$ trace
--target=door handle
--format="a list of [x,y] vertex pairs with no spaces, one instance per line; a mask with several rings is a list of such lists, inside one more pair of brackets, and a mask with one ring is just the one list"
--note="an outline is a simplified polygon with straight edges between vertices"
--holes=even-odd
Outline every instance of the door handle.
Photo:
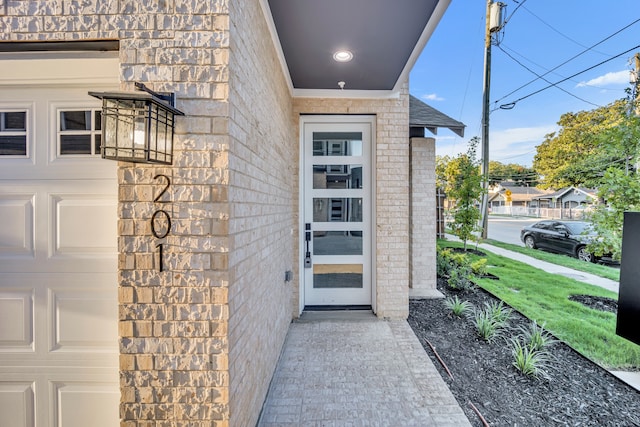
[[304,268],[310,268],[312,267],[312,263],[310,250],[311,232],[311,224],[306,222],[305,227],[305,234],[306,250],[304,264]]

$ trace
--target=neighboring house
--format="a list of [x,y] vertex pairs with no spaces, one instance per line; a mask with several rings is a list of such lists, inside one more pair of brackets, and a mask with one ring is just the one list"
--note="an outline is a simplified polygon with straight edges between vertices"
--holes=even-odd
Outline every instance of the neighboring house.
[[[3,426],[87,426],[255,426],[291,320],[309,306],[368,306],[381,318],[407,318],[409,294],[426,295],[435,292],[435,140],[410,136],[408,73],[449,4],[449,0],[420,0],[399,3],[334,0],[307,2],[281,0],[65,2],[0,0],[0,187],[0,410]],[[108,161],[100,158],[101,104],[87,92],[133,90],[137,81],[156,91],[176,93],[176,107],[185,114],[177,119],[173,164],[161,165]],[[441,124],[418,121],[410,127],[437,128]],[[415,215],[418,201],[424,200],[424,216]]]
[[538,206],[537,198],[548,193],[547,191],[532,187],[517,186],[504,181],[489,191],[489,206],[492,211],[496,211],[496,208],[504,207],[519,208],[525,209],[534,208]]
[[591,205],[597,203],[598,199],[597,190],[570,186],[557,191],[533,198],[539,203],[540,207],[569,209],[578,207]]
[[598,199],[597,190],[570,186],[536,198],[535,201],[539,204],[538,216],[565,219],[582,219],[589,208],[598,203]]

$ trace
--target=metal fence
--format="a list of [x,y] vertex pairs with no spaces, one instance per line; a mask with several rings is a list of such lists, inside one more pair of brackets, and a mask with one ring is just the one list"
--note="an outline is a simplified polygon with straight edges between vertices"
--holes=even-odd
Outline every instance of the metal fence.
[[568,219],[577,220],[585,218],[585,213],[589,211],[589,209],[583,208],[569,208],[565,209],[557,208],[544,208],[534,207],[512,206],[500,206],[498,207],[490,207],[490,213],[492,214],[512,216],[523,216],[537,218],[560,219]]

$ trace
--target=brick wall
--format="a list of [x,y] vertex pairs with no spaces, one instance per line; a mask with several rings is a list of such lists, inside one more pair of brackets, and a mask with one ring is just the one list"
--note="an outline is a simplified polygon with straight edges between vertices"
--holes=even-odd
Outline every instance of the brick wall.
[[411,171],[410,176],[411,207],[410,211],[411,231],[411,245],[410,268],[411,273],[410,288],[410,294],[411,298],[432,297],[442,297],[436,288],[436,184],[435,161],[435,138],[412,138],[410,142]]
[[[133,82],[138,81],[157,91],[176,92],[177,106],[187,115],[178,119],[174,165],[170,167],[139,166],[121,162],[118,170],[119,204],[118,212],[120,373],[122,426],[226,426],[230,424],[229,387],[229,289],[238,267],[230,268],[230,247],[237,242],[230,237],[230,217],[235,206],[230,202],[229,71],[229,8],[227,0],[117,1],[88,0],[81,2],[39,1],[13,1],[0,4],[0,41],[61,41],[115,39],[120,40],[121,89],[133,90]],[[151,235],[150,217],[159,208],[170,214],[173,226],[169,235],[160,241]],[[161,204],[152,202],[166,182],[153,178],[160,173],[169,177],[171,184]],[[165,244],[165,272],[158,272],[156,245],[159,241]]]
[[[399,98],[393,99],[329,99],[299,98],[294,100],[294,116],[297,128],[300,114],[363,114],[376,116],[375,181],[376,188],[374,221],[376,252],[374,257],[376,308],[377,316],[383,318],[406,318],[408,314],[409,254],[409,124],[408,84],[405,85]],[[297,303],[298,294],[294,299]]]
[[229,263],[230,280],[229,293],[230,398],[231,426],[255,426],[292,317],[291,297],[293,288],[298,286],[297,280],[285,283],[285,272],[292,269],[295,262],[292,231],[296,226],[298,145],[292,124],[291,98],[259,2],[231,1],[230,54],[230,147],[229,158],[230,180],[229,194],[231,214],[229,228],[231,249]]

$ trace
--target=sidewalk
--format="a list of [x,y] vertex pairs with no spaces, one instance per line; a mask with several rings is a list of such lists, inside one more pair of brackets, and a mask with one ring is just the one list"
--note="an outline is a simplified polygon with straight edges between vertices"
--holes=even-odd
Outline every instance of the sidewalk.
[[304,312],[300,319],[291,323],[282,354],[278,363],[258,425],[259,427],[338,426],[377,426],[463,427],[471,425],[457,402],[406,321],[387,321],[379,319],[370,312],[341,311],[337,312]]
[[[553,274],[557,274],[593,285],[601,287],[616,293],[618,293],[619,286],[618,282],[591,274],[544,261],[516,252],[511,251],[487,244],[480,243],[478,247],[502,256],[519,261]],[[447,239],[455,240],[454,237],[447,235]]]
[[[619,289],[619,283],[615,281],[590,274],[536,259],[529,256],[490,245],[480,243],[478,247],[484,250],[489,251],[501,256],[519,261],[550,273],[557,274],[593,285],[601,287],[617,293]],[[614,375],[640,392],[640,372],[609,371]],[[457,240],[455,236],[447,235],[447,239],[452,240]]]

